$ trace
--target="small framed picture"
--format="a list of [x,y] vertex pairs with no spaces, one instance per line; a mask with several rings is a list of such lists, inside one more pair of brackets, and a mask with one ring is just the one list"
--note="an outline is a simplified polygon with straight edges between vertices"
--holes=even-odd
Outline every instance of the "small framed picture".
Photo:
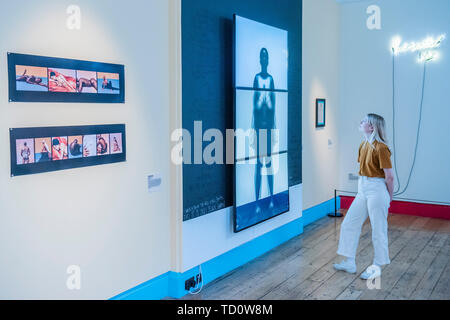
[[325,127],[326,113],[326,100],[324,99],[316,99],[316,128]]

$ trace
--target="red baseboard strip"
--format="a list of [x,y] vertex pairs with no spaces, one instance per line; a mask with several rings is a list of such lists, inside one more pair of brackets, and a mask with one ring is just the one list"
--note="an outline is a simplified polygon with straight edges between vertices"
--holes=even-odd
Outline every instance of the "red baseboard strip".
[[[391,213],[409,215],[415,216],[435,218],[444,219],[450,220],[450,206],[443,205],[429,204],[409,202],[399,201],[393,200],[388,211]],[[340,196],[341,209],[348,209],[353,201],[355,197],[345,196]]]

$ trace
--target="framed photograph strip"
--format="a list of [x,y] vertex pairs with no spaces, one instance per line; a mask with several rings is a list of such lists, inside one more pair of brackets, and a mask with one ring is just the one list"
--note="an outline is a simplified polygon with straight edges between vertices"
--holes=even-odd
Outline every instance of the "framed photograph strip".
[[324,99],[316,99],[316,128],[325,127],[326,121],[326,100]]
[[8,53],[9,102],[45,102],[80,103],[125,103],[125,89],[124,66],[122,65],[76,60],[12,53]]
[[113,125],[76,126],[60,127],[10,128],[11,177],[61,170],[113,163],[126,161],[126,136],[124,124],[117,124]]

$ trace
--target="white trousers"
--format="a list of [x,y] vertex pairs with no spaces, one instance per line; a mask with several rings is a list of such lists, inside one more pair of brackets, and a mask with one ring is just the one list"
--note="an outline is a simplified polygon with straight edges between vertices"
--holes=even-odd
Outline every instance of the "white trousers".
[[374,258],[373,263],[379,265],[385,265],[390,263],[388,244],[388,225],[387,220],[390,203],[390,196],[384,178],[377,178],[360,176],[358,182],[358,192],[347,213],[341,225],[340,238],[337,254],[351,258],[355,258],[362,227],[368,216],[369,217],[372,229],[372,241],[374,249]]

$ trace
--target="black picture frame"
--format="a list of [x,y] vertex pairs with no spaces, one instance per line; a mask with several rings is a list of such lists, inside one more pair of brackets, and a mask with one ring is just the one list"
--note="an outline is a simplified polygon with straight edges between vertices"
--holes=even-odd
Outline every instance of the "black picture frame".
[[[70,103],[125,103],[125,78],[124,65],[95,62],[42,56],[13,53],[7,52],[8,68],[9,102],[37,102]],[[114,73],[119,75],[119,94],[75,92],[63,92],[41,91],[27,91],[17,90],[16,66],[23,66],[68,69],[78,71],[89,71],[99,73],[99,72],[110,73]]]
[[[35,174],[84,167],[114,163],[126,161],[126,131],[125,124],[112,124],[110,125],[74,126],[54,127],[41,127],[19,128],[10,128],[11,177]],[[16,140],[23,139],[33,139],[60,137],[78,136],[108,134],[117,134],[121,132],[122,144],[122,152],[117,154],[97,155],[88,157],[84,157],[60,160],[56,161],[52,160],[44,162],[37,162],[26,164],[17,164],[17,159]],[[111,147],[111,142],[108,146]]]
[[[287,203],[287,209],[265,219],[260,220],[255,223],[242,228],[238,228],[237,221],[237,198],[236,196],[237,190],[236,186],[238,182],[236,176],[236,170],[237,138],[235,134],[234,139],[234,152],[233,189],[233,233],[239,233],[267,221],[286,213],[290,211],[291,207],[290,199],[289,194],[289,186],[287,191],[283,192],[288,194]],[[237,75],[236,66],[236,52],[237,48],[236,44],[237,34],[236,21],[238,17],[244,17],[233,13],[233,26],[232,57],[233,55],[232,64],[233,98],[233,127],[235,131],[237,128],[237,103],[236,99],[238,90],[249,90],[254,91],[254,88],[237,86],[236,79]],[[289,90],[269,89],[258,89],[261,91],[265,91],[280,92],[289,93]],[[278,153],[281,154],[287,154],[290,152],[287,150],[283,152]],[[289,165],[286,170],[288,170],[287,175],[289,178]],[[252,21],[258,22],[264,24],[262,22],[252,19]],[[285,71],[289,72],[289,69]]]
[[[316,99],[316,125],[315,123],[316,128],[321,128],[326,126],[326,99],[320,98],[318,99]],[[323,108],[322,110],[320,106],[322,104],[323,104]],[[323,119],[323,122],[320,122],[319,119]],[[320,115],[320,113],[321,112],[324,114]]]

